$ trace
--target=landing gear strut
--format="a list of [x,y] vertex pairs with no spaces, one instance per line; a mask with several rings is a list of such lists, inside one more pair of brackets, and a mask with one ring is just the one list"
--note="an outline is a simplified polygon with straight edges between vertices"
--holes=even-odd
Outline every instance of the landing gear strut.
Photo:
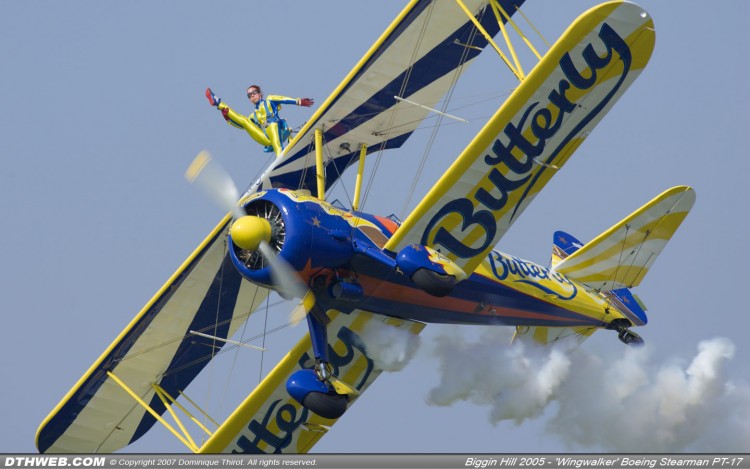
[[627,319],[619,319],[612,321],[607,328],[618,331],[618,339],[627,345],[634,346],[641,346],[645,345],[644,340],[637,334],[629,329],[627,328],[632,325]]
[[338,394],[330,381],[335,378],[332,374],[328,358],[327,327],[328,319],[324,312],[316,305],[311,305],[307,316],[309,331],[315,357],[315,364],[313,368],[306,368],[293,373],[288,380],[286,386],[289,393],[296,401],[314,413],[328,419],[335,419],[340,417],[347,409],[349,398],[348,394]]

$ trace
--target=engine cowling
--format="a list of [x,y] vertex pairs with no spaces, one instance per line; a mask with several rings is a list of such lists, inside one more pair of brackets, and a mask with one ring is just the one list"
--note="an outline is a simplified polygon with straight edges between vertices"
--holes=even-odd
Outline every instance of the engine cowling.
[[264,287],[280,290],[274,281],[268,260],[257,247],[261,241],[267,243],[272,254],[280,258],[300,275],[302,281],[307,284],[313,272],[325,269],[334,269],[347,263],[352,255],[351,240],[334,234],[347,231],[348,225],[342,218],[331,211],[325,203],[299,192],[273,189],[255,194],[248,199],[241,209],[248,215],[236,219],[229,231],[229,254],[234,265],[245,278]]

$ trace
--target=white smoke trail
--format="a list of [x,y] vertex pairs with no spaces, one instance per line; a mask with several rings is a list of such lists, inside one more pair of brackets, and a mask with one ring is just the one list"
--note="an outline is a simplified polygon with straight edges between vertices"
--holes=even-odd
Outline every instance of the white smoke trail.
[[365,349],[377,368],[387,371],[401,371],[415,355],[419,347],[419,336],[414,335],[409,332],[378,321],[371,321],[365,327],[360,335]]
[[489,419],[494,424],[510,419],[519,424],[528,419],[539,418],[546,410],[553,416],[547,423],[547,430],[559,437],[572,449],[594,448],[607,451],[638,452],[724,451],[745,452],[750,448],[750,387],[746,384],[734,383],[726,375],[727,366],[734,354],[734,344],[727,339],[717,338],[701,342],[696,355],[686,367],[685,361],[673,360],[657,363],[650,357],[648,348],[612,347],[603,352],[594,350],[586,344],[573,351],[554,347],[540,347],[517,343],[508,347],[509,335],[502,327],[487,330],[477,342],[470,343],[455,334],[439,338],[436,350],[442,375],[441,382],[427,396],[428,404],[447,405],[462,400],[490,407]]
[[485,331],[477,343],[466,343],[460,336],[439,337],[437,347],[439,353],[442,383],[430,392],[427,398],[428,404],[447,405],[458,400],[465,400],[481,405],[488,405],[492,408],[490,419],[493,423],[508,419],[521,423],[526,419],[539,417],[569,371],[570,359],[558,349],[544,350],[537,347],[529,348],[520,343],[508,348],[510,337],[503,328],[490,328]]

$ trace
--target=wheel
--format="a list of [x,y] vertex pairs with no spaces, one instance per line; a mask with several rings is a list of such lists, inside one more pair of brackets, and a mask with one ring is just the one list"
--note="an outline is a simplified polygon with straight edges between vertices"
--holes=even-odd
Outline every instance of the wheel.
[[606,327],[608,329],[617,331],[619,340],[628,345],[635,346],[641,346],[645,344],[644,340],[637,334],[629,329],[628,327],[633,325],[628,319],[615,319]]
[[637,334],[627,329],[624,329],[619,332],[618,337],[622,342],[628,345],[635,346],[643,346],[645,343],[643,339]]
[[336,392],[323,393],[314,391],[308,393],[303,400],[302,405],[319,416],[330,419],[336,419],[343,415],[347,409],[348,401],[347,396],[334,393]]

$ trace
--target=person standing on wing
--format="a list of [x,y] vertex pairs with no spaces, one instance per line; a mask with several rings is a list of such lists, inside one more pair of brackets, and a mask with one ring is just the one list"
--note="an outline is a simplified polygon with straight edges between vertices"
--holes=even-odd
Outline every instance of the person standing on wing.
[[255,107],[253,114],[246,116],[238,114],[214,95],[210,88],[206,88],[206,96],[210,104],[220,110],[224,118],[230,125],[246,130],[254,140],[263,145],[265,152],[273,152],[278,157],[288,142],[291,133],[285,120],[279,117],[278,113],[282,104],[293,104],[308,107],[314,105],[314,100],[309,98],[292,98],[276,95],[270,95],[264,98],[259,85],[251,85],[247,90],[247,96]]

